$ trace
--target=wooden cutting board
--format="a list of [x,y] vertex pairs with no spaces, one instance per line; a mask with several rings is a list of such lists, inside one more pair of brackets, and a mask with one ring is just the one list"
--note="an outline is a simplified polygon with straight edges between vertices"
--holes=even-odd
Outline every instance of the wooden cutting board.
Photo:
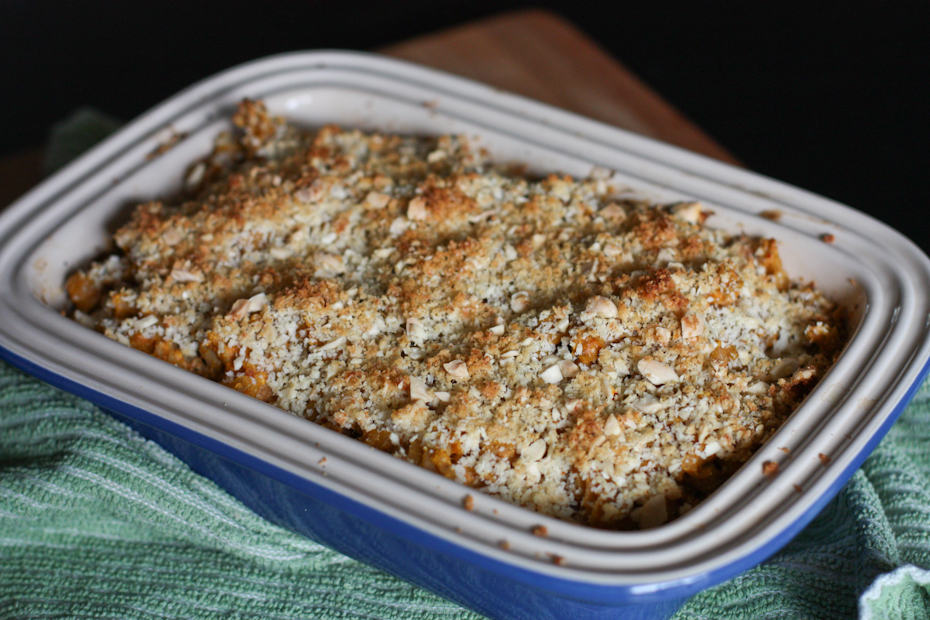
[[[542,10],[525,10],[496,16],[392,45],[376,51],[392,56],[440,69],[557,106],[603,122],[630,130],[731,163],[738,163],[736,159],[666,102],[620,63],[599,48],[597,44],[561,17]],[[42,150],[36,148],[0,158],[0,210],[41,180]]]

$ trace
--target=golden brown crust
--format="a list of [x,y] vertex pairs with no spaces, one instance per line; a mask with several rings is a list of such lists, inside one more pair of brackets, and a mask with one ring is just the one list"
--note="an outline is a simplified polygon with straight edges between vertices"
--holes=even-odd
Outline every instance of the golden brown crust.
[[685,511],[739,466],[787,417],[831,364],[847,335],[835,307],[812,288],[789,284],[774,241],[731,236],[704,227],[707,212],[697,202],[662,206],[616,198],[606,181],[551,175],[538,181],[491,166],[460,137],[421,138],[345,131],[333,126],[303,132],[269,117],[260,103],[246,101],[234,117],[241,135],[220,135],[211,156],[191,167],[182,200],[143,203],[114,237],[121,252],[74,274],[67,282],[77,318],[108,336],[484,491],[551,515],[606,527],[653,527]]

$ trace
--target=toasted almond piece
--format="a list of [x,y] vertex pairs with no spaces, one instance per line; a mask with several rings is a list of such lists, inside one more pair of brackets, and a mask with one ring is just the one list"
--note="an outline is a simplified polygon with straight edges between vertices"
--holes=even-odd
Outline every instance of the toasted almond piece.
[[336,276],[345,272],[345,268],[343,262],[342,257],[336,254],[325,252],[316,252],[313,257],[315,267],[315,271],[314,275],[319,278],[330,278]]
[[585,402],[581,399],[574,399],[566,401],[565,406],[566,410],[571,413],[573,412],[580,406]]
[[401,217],[396,217],[392,222],[389,227],[389,232],[391,236],[396,237],[402,234],[408,227],[409,223],[405,218]]
[[623,254],[624,251],[622,246],[613,240],[609,240],[604,244],[603,249],[603,254],[608,257],[614,257]]
[[652,394],[647,394],[633,402],[632,406],[636,409],[645,413],[655,413],[663,409],[666,405]]
[[202,282],[204,278],[203,273],[199,270],[180,265],[176,263],[169,275],[169,279],[179,283],[188,282]]
[[320,349],[322,351],[334,349],[339,347],[343,345],[348,340],[344,337],[339,337],[321,346]]
[[612,318],[616,317],[618,313],[616,305],[610,299],[600,296],[594,296],[588,300],[586,305],[585,314],[592,316],[599,316],[605,318]]
[[410,384],[409,393],[411,400],[418,401],[430,401],[434,396],[432,392],[423,380],[417,377],[410,376]]
[[563,380],[563,376],[558,364],[550,366],[541,372],[539,376],[543,381],[549,384],[556,384]]
[[672,207],[672,214],[676,217],[685,221],[695,224],[699,223],[701,218],[702,206],[700,202],[686,202],[684,203],[680,203]]
[[681,331],[683,339],[690,339],[698,337],[704,332],[704,320],[699,316],[691,313],[687,313],[681,319]]
[[365,202],[368,207],[376,209],[381,209],[388,205],[391,197],[386,194],[374,191],[370,191],[365,198]]
[[505,352],[499,356],[503,359],[505,359],[514,358],[518,356],[518,351],[514,350],[510,350]]
[[623,221],[626,217],[626,212],[621,206],[615,203],[611,203],[600,210],[598,213],[605,218],[616,222]]
[[647,380],[655,385],[660,385],[676,381],[680,379],[674,369],[667,365],[647,358],[643,358],[637,364],[637,369]]
[[569,360],[562,360],[558,362],[558,367],[563,377],[568,378],[572,378],[576,376],[579,371],[579,367],[573,362]]
[[426,332],[425,328],[420,320],[415,318],[408,318],[406,322],[406,333],[408,337],[412,342],[419,343],[423,341],[426,337]]
[[497,335],[503,335],[505,331],[505,324],[497,324],[499,325],[492,326],[489,330],[492,334]]
[[160,237],[162,242],[169,246],[173,246],[180,242],[183,238],[183,233],[177,228],[172,226],[163,232]]
[[148,315],[141,318],[136,321],[136,329],[144,329],[153,326],[159,322],[158,318],[154,315]]
[[469,373],[467,365],[464,361],[457,359],[443,364],[444,370],[453,378],[459,380],[464,380],[469,377]]
[[528,461],[539,461],[545,453],[548,447],[546,441],[540,438],[527,445],[521,452],[521,456]]
[[407,218],[411,220],[425,220],[429,215],[426,202],[422,197],[417,196],[409,201],[407,211]]
[[607,417],[605,422],[604,429],[604,433],[609,436],[616,436],[620,434],[621,428],[619,423],[615,415],[611,414]]
[[721,444],[717,440],[712,440],[706,444],[703,450],[700,455],[703,458],[707,458],[716,454],[719,453],[722,448]]
[[451,397],[450,393],[446,391],[438,391],[434,393],[435,398],[442,402],[449,402]]
[[524,291],[515,293],[511,298],[510,305],[512,311],[519,313],[524,311],[529,308],[530,304],[529,299],[529,293]]
[[259,293],[247,299],[240,299],[235,302],[227,316],[236,320],[240,319],[254,312],[264,309],[267,304],[267,298],[265,293]]

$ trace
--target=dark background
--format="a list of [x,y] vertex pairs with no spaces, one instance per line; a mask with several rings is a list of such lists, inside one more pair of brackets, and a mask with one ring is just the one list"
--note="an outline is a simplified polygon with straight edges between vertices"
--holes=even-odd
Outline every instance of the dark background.
[[265,2],[179,3],[143,1],[132,3],[90,1],[74,3],[7,0],[0,4],[0,64],[5,92],[0,99],[0,156],[43,144],[50,126],[81,105],[91,105],[126,121],[193,82],[239,62],[282,51],[317,48],[369,49],[508,9],[533,6],[547,8],[569,19],[751,168],[860,208],[893,225],[930,251],[930,191],[926,182],[930,165],[930,107],[923,92],[930,77],[930,2],[805,4],[780,2],[760,9],[761,3],[545,3],[420,0],[409,2]]

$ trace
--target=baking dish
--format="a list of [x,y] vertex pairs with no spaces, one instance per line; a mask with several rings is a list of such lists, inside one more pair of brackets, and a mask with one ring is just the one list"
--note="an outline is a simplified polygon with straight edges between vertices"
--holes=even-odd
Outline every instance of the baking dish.
[[[157,440],[266,517],[489,615],[515,617],[554,617],[616,614],[651,616],[670,614],[691,594],[758,563],[788,541],[834,495],[887,430],[923,376],[927,363],[930,263],[907,239],[867,216],[806,192],[480,85],[404,63],[362,54],[315,52],[274,57],[227,71],[187,90],[143,116],[13,205],[0,219],[0,344],[4,358],[48,381],[96,401]],[[64,275],[102,250],[112,222],[127,204],[173,192],[189,162],[205,154],[236,103],[244,97],[262,98],[274,112],[304,124],[334,123],[399,132],[472,135],[499,160],[528,162],[534,171],[561,171],[584,176],[595,166],[615,171],[615,181],[637,195],[657,200],[699,199],[715,212],[707,225],[778,238],[788,273],[814,282],[849,309],[855,334],[837,364],[789,421],[732,479],[690,513],[663,527],[643,532],[607,532],[556,520],[486,497],[477,497],[473,512],[461,508],[467,488],[113,342],[62,317]],[[157,158],[149,156],[174,136],[185,136]],[[778,475],[762,475],[764,461],[779,462]],[[546,538],[531,534],[536,525],[546,525]]]

